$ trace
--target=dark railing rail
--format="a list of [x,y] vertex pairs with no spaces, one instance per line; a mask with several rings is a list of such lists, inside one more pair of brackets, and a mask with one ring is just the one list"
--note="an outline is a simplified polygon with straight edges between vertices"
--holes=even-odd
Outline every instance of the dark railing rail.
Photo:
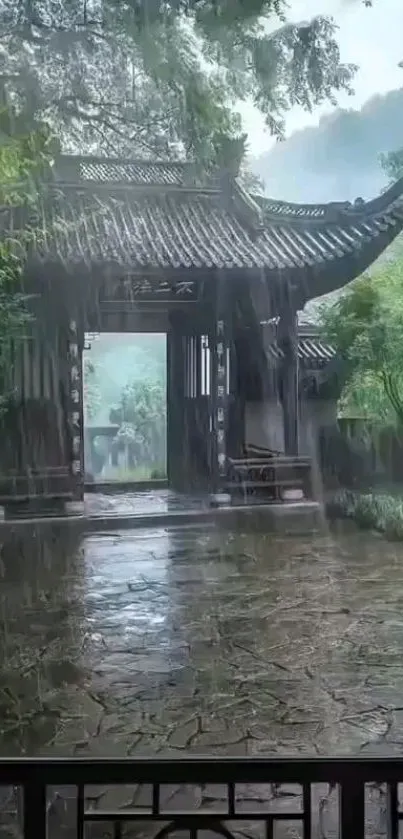
[[306,499],[312,497],[312,465],[311,458],[299,456],[274,455],[270,454],[265,456],[263,448],[258,454],[248,453],[246,457],[240,458],[228,458],[228,478],[226,488],[230,493],[240,492],[254,495],[258,494],[276,501],[284,500],[284,490],[302,489]]
[[[326,784],[339,787],[339,825],[341,839],[365,839],[365,785],[371,782],[384,785],[386,792],[386,839],[399,839],[399,822],[403,817],[399,812],[398,783],[403,777],[403,759],[325,758],[302,759],[274,758],[188,758],[182,759],[4,759],[0,761],[0,784],[23,789],[23,813],[24,839],[44,839],[47,835],[47,787],[76,787],[76,839],[83,839],[86,822],[111,823],[113,839],[122,839],[124,824],[130,822],[151,822],[155,824],[154,837],[164,839],[179,830],[188,830],[191,839],[197,839],[198,830],[209,830],[226,839],[231,839],[239,821],[264,824],[266,839],[273,839],[275,823],[287,821],[300,822],[304,839],[314,839],[318,834],[312,799],[313,784]],[[297,784],[302,789],[302,807],[292,812],[268,812],[266,807],[258,807],[251,812],[237,806],[240,800],[236,787],[242,784]],[[164,807],[161,797],[161,788],[165,785],[199,785],[203,787],[212,784],[224,786],[227,794],[224,810],[196,810],[186,812]],[[86,809],[86,785],[125,785],[129,784],[151,786],[150,808],[111,810]]]

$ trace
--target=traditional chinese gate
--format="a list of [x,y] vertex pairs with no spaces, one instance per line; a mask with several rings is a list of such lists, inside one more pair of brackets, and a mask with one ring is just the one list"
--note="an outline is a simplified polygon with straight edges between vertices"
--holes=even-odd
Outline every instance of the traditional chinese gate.
[[[38,202],[39,226],[45,233],[38,252],[30,249],[22,289],[39,303],[38,322],[42,323],[45,310],[61,335],[50,353],[35,340],[27,341],[15,368],[23,383],[10,407],[10,421],[2,440],[13,440],[18,426],[18,462],[0,464],[0,499],[62,498],[83,495],[83,455],[81,358],[83,331],[103,331],[103,315],[117,319],[112,331],[132,331],[158,331],[151,326],[159,317],[169,338],[168,413],[168,464],[170,484],[180,487],[209,485],[215,491],[225,484],[227,457],[243,440],[243,393],[237,407],[231,401],[241,386],[234,376],[234,329],[249,327],[257,332],[260,321],[279,317],[278,342],[280,347],[285,449],[289,456],[298,456],[298,354],[295,312],[309,299],[350,281],[369,265],[403,228],[402,180],[383,195],[365,204],[294,205],[265,199],[251,200],[227,172],[201,173],[187,163],[65,157],[58,160]],[[64,446],[53,446],[51,435],[42,433],[46,424],[38,419],[36,439],[27,445],[33,407],[53,431],[61,425]],[[22,214],[10,224],[13,231]],[[39,437],[40,460],[35,456]]]
[[97,305],[87,316],[87,330],[122,332],[167,332],[167,469],[169,485],[178,491],[186,492],[211,489],[217,484],[217,444],[223,449],[225,443],[223,406],[216,412],[217,393],[222,400],[227,392],[227,369],[224,359],[223,336],[219,336],[221,353],[217,364],[214,306],[210,298],[214,292],[214,285],[206,289],[203,279],[183,280],[175,278],[131,277],[112,283],[105,283],[99,293]]

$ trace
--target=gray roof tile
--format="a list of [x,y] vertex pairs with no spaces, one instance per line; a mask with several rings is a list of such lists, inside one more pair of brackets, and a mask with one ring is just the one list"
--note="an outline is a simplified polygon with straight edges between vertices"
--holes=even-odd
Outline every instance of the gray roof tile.
[[62,158],[54,183],[43,195],[43,227],[45,234],[40,253],[44,259],[60,259],[70,265],[82,261],[89,266],[104,263],[114,263],[133,272],[146,269],[231,269],[254,268],[277,272],[314,267],[326,270],[344,257],[354,256],[355,274],[364,268],[403,229],[403,180],[372,202],[354,204],[299,205],[246,196],[234,182],[225,186],[202,179],[195,169],[185,164]]
[[[326,342],[322,341],[316,336],[307,337],[303,336],[299,336],[298,345],[298,357],[303,366],[308,367],[313,364],[320,363],[326,364],[336,358],[337,353],[335,348]],[[285,355],[275,340],[266,347],[266,355],[271,363],[278,363]]]

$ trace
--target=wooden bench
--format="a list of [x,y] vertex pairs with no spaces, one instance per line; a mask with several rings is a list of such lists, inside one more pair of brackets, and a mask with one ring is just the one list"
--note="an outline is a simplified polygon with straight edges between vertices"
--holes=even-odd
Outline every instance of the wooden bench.
[[311,461],[309,457],[301,456],[289,456],[256,447],[250,447],[245,446],[244,451],[246,456],[238,458],[228,458],[228,466],[226,488],[231,494],[238,493],[253,495],[262,495],[268,500],[276,501],[285,500],[284,495],[287,490],[300,490],[305,498],[311,497]]

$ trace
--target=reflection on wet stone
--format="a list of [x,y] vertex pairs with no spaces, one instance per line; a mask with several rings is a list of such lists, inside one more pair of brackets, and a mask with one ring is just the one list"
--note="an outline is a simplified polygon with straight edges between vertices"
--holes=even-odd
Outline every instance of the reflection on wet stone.
[[0,684],[1,747],[4,754],[34,753],[55,736],[59,720],[70,704],[70,694],[79,690],[84,677],[80,658],[82,611],[77,589],[80,578],[80,548],[75,536],[66,534],[64,540],[31,538],[13,536],[1,546],[1,563],[2,581],[0,597],[0,609],[2,630]]
[[[303,539],[222,534],[212,527],[111,533],[83,538],[73,534],[25,540],[16,536],[2,545],[0,603],[2,632],[0,686],[1,753],[92,756],[215,754],[219,755],[400,753],[403,746],[402,591],[403,547],[351,532]],[[300,802],[294,791],[269,788],[240,790],[242,811],[273,806],[297,813]],[[206,788],[196,791],[166,789],[166,806],[174,807],[185,795],[187,807],[221,806],[222,793]],[[140,807],[145,790],[88,791],[92,807],[127,806],[133,794]],[[324,800],[322,816],[327,825],[326,836],[336,835],[336,798],[325,789],[315,791],[315,801]],[[72,794],[53,789],[50,809],[54,820],[60,809],[71,815]],[[11,799],[7,789],[0,800],[2,819]],[[381,793],[372,787],[368,793],[374,801]],[[278,835],[291,835],[284,825]],[[378,806],[373,822],[380,819]]]

